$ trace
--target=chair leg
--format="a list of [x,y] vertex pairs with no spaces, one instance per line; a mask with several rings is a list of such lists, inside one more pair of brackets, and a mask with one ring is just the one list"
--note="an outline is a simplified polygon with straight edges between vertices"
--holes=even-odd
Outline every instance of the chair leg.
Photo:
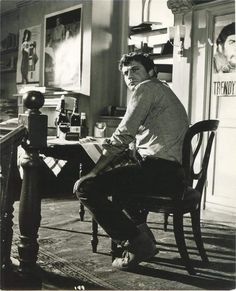
[[84,221],[84,215],[85,213],[84,206],[81,202],[80,204],[80,208],[79,213],[81,222],[82,221]]
[[92,236],[91,241],[92,249],[93,253],[96,253],[97,252],[98,238],[98,226],[97,222],[93,219],[92,220]]
[[204,247],[201,233],[200,218],[200,209],[199,209],[191,212],[192,227],[195,241],[200,255],[204,263],[208,263],[209,261]]
[[168,221],[169,213],[164,213],[164,231],[167,231]]
[[183,214],[181,213],[174,213],[173,215],[173,219],[174,233],[176,242],[179,252],[187,270],[190,275],[195,275],[196,273],[192,265],[188,254],[184,236],[183,223]]

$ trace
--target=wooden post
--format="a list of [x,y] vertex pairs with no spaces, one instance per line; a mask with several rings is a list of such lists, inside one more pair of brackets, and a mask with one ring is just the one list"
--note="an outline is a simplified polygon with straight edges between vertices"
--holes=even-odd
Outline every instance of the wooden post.
[[26,113],[19,116],[19,121],[26,126],[28,137],[22,145],[25,151],[25,154],[21,162],[21,165],[23,169],[23,178],[20,201],[19,214],[20,242],[18,246],[19,258],[20,263],[19,270],[20,274],[25,280],[27,287],[36,288],[41,286],[41,280],[37,270],[36,264],[39,246],[37,241],[38,235],[38,229],[40,225],[41,215],[41,202],[38,182],[40,162],[39,151],[41,147],[46,147],[47,143],[47,116],[42,114],[38,109],[44,105],[44,96],[40,92],[34,91],[29,91],[23,98],[24,104],[28,110]]
[[[7,187],[8,185],[7,180],[4,176],[2,172],[2,166],[1,168],[1,172],[0,176],[1,182],[1,190],[0,188],[1,193],[0,198],[1,196],[1,215],[0,224],[1,246],[1,275],[0,273],[1,279],[0,288],[4,289],[7,285],[8,279],[8,274],[10,274],[12,267],[12,263],[10,258],[11,252],[12,241],[13,233],[13,228],[12,230],[13,223],[12,218],[13,220],[13,212],[14,210],[13,205],[14,201],[12,196],[8,191]],[[11,157],[10,155],[10,159],[11,161]]]
[[1,170],[0,175],[0,237],[1,241],[0,254],[1,252],[0,261],[1,265],[0,282],[0,289],[10,289],[7,287],[12,286],[13,280],[15,267],[12,263],[11,258],[11,252],[13,233],[13,213],[14,209],[13,207],[14,201],[18,199],[20,195],[20,188],[21,184],[20,179],[18,172],[17,165],[17,147],[21,142],[22,139],[25,135],[26,131],[23,126],[20,126],[13,130],[12,130],[3,136],[0,141],[1,154],[0,165]]

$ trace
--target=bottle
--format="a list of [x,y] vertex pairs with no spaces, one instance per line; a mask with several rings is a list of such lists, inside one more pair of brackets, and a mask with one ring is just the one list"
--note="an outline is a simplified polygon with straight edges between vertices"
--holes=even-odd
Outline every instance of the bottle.
[[142,52],[147,54],[152,53],[153,50],[151,46],[150,48],[147,43],[143,43],[142,47],[141,51],[142,49]]
[[71,116],[71,121],[70,132],[74,132],[79,134],[80,136],[80,122],[79,105],[78,98],[76,98],[74,104],[73,112]]
[[88,134],[88,130],[86,117],[86,113],[82,112],[81,115],[81,120],[80,124],[81,128],[80,135],[81,138],[85,138]]
[[94,137],[100,138],[104,138],[106,135],[106,123],[104,122],[98,122],[95,124],[94,131]]
[[58,110],[60,111],[58,117],[56,121],[57,129],[57,137],[61,137],[65,136],[65,133],[69,131],[69,120],[66,114],[65,109],[65,98],[63,94],[61,97],[60,109]]

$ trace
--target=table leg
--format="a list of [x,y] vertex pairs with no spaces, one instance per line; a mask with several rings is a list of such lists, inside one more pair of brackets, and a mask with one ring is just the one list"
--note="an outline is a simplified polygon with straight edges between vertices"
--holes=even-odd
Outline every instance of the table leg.
[[91,241],[92,249],[93,253],[96,253],[97,252],[98,238],[98,226],[97,222],[93,219],[92,220],[92,236]]
[[39,174],[40,160],[39,155],[37,150],[33,149],[28,149],[24,156],[22,160],[21,165],[23,169],[23,180],[20,200],[19,213],[20,242],[18,246],[19,258],[20,262],[19,271],[22,277],[26,279],[27,285],[31,286],[31,283],[34,288],[41,285],[41,279],[36,264],[39,246],[37,241],[38,235],[38,230],[40,225],[41,215],[41,200],[39,190],[39,179],[38,181]]
[[[85,211],[84,206],[81,202],[80,204],[80,208],[79,213],[81,222],[82,221],[84,221],[84,219]],[[80,179],[83,175],[83,165],[81,162],[79,165],[79,177]]]
[[85,213],[84,206],[81,202],[80,204],[80,208],[79,213],[81,222],[82,221],[84,221],[84,217]]

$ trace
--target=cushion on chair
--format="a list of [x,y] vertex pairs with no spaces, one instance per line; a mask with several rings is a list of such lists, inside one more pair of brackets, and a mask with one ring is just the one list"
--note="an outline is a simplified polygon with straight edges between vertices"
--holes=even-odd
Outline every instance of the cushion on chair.
[[189,187],[184,191],[183,198],[181,199],[177,198],[175,199],[171,197],[167,196],[158,196],[148,195],[148,193],[145,195],[135,196],[135,198],[137,205],[143,209],[149,209],[149,211],[157,212],[161,211],[162,212],[167,212],[172,213],[177,210],[179,210],[184,213],[188,212],[192,209],[196,209],[197,208],[200,201],[201,193],[195,189]]
[[183,194],[183,199],[181,200],[188,201],[199,200],[201,197],[201,193],[197,190],[193,188],[188,186],[185,190]]

